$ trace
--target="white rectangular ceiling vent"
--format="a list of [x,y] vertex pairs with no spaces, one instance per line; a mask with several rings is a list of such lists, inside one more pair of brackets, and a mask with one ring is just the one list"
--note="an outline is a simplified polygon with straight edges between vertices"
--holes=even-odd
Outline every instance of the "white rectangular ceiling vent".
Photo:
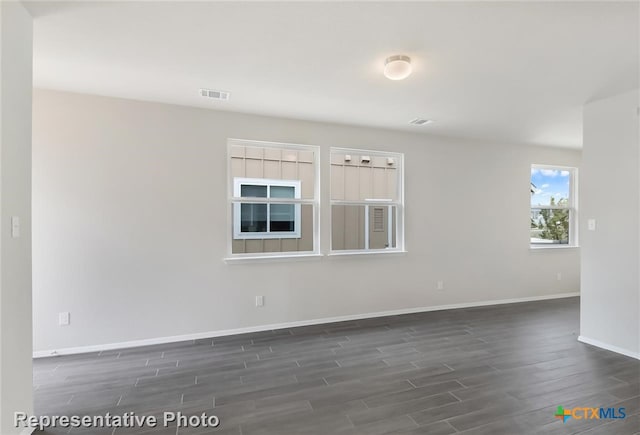
[[222,101],[228,101],[230,97],[230,92],[216,90],[204,89],[200,89],[200,95],[203,97],[209,98]]
[[409,120],[409,124],[414,125],[424,125],[432,123],[433,121],[428,119],[420,118],[416,118],[410,121]]

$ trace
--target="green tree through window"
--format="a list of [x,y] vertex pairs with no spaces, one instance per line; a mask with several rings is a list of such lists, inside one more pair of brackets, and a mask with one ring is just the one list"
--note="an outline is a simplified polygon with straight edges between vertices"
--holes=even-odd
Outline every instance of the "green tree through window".
[[[542,230],[539,236],[543,239],[557,241],[560,243],[568,243],[569,237],[569,221],[570,223],[569,209],[566,208],[562,209],[542,209],[540,212],[541,220],[537,227]],[[567,199],[562,199],[556,202],[555,198],[551,196],[550,203],[551,206],[557,206],[567,205]]]

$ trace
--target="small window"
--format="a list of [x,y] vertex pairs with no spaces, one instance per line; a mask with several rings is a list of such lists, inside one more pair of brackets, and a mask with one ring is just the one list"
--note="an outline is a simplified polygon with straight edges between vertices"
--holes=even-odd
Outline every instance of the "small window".
[[288,238],[300,238],[301,210],[301,204],[281,203],[276,201],[285,200],[300,199],[300,180],[273,180],[235,177],[234,182],[234,197],[241,198],[247,202],[234,203],[234,239],[243,239]]
[[288,256],[319,254],[319,231],[317,225],[319,221],[319,173],[318,162],[319,148],[314,146],[229,139],[228,144],[228,211],[229,221],[227,258]]
[[399,251],[404,249],[403,228],[403,186],[402,175],[403,155],[398,153],[332,148],[331,153],[331,251],[335,253],[389,251]]
[[576,212],[576,169],[572,168],[548,166],[544,165],[532,165],[530,184],[530,244],[535,247],[552,247],[562,245],[577,246]]

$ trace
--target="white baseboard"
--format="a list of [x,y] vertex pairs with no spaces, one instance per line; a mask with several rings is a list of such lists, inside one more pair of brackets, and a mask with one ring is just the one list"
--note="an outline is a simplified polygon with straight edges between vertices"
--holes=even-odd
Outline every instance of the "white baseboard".
[[409,308],[379,312],[348,315],[333,317],[264,325],[241,328],[205,332],[173,336],[114,343],[38,351],[33,352],[34,358],[95,352],[169,343],[233,335],[321,324],[380,317],[435,311],[516,303],[565,298],[579,296],[579,292],[539,296],[463,303],[424,307]]
[[612,345],[580,335],[578,338],[578,341],[590,345],[604,349],[610,351],[624,355],[632,358],[640,360],[640,353],[631,351],[617,346]]

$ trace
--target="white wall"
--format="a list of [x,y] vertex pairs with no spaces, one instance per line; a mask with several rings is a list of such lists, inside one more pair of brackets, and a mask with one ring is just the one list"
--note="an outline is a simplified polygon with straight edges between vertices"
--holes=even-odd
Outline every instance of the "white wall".
[[[640,96],[637,90],[587,104],[584,109],[584,142],[580,200],[582,211],[582,259],[581,340],[586,341],[640,358],[640,293],[639,266],[640,178],[640,151],[638,111]],[[587,231],[587,219],[596,219],[596,231]]]
[[[552,148],[492,144],[373,129],[271,118],[101,97],[37,90],[34,101],[34,285],[35,349],[39,351],[400,309],[577,292],[579,288],[579,249],[529,251],[529,180],[531,163],[579,165],[580,152]],[[226,264],[222,261],[226,251],[226,141],[228,137],[319,145],[322,153],[322,199],[328,201],[329,146],[399,151],[406,153],[406,226],[408,255],[400,256],[345,256],[293,262]],[[329,247],[329,209],[322,209],[323,251]],[[71,311],[71,326],[57,327],[57,312]],[[265,295],[265,308],[254,307],[255,295]],[[445,291],[436,291],[436,280],[445,280]],[[562,271],[563,281],[555,278]]]
[[[32,349],[31,294],[31,128],[32,72],[32,19],[21,3],[2,1],[0,5],[0,407],[0,434],[9,435],[21,432],[13,424],[13,412],[20,411],[32,413],[32,381],[31,358]],[[21,223],[21,237],[11,238],[11,216],[19,216]]]

